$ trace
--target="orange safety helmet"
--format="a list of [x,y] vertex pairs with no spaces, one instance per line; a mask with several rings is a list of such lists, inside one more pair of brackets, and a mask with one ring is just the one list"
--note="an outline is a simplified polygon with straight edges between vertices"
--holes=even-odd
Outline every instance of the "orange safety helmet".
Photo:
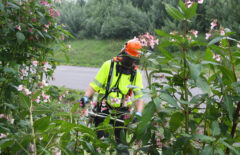
[[142,47],[140,41],[138,41],[134,39],[130,40],[125,44],[125,50],[124,48],[125,53],[131,57],[136,58],[140,58],[141,56],[140,50]]

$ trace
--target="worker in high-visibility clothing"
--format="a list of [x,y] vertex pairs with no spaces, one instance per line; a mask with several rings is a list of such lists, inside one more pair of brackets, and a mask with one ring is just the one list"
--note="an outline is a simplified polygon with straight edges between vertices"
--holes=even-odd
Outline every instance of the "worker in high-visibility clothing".
[[[144,105],[144,101],[141,97],[143,96],[141,89],[143,88],[141,71],[137,69],[140,59],[141,55],[141,51],[142,46],[138,40],[132,39],[134,40],[129,40],[121,51],[119,55],[111,60],[104,62],[95,78],[90,84],[85,93],[84,97],[79,100],[81,102],[81,106],[84,107],[85,105],[94,94],[96,92],[98,92],[98,102],[95,108],[95,111],[104,113],[109,114],[111,110],[115,109],[120,113],[128,113],[129,110],[134,107],[132,101],[134,98],[136,107],[135,114],[136,118],[141,118]],[[121,129],[117,128],[115,131],[115,137],[117,142],[120,143],[120,133]],[[97,126],[104,121],[104,118],[96,117],[94,118],[95,126]],[[119,122],[115,122],[111,121],[110,123],[114,124],[117,126],[123,126],[124,124]],[[107,135],[102,131],[97,133],[99,138]],[[129,87],[130,84],[133,87]],[[120,116],[123,118],[123,115]]]

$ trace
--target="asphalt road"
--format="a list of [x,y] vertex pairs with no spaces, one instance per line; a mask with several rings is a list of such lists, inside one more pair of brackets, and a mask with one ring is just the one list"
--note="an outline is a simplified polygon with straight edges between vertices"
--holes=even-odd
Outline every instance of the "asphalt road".
[[[50,81],[50,85],[63,86],[64,86],[67,88],[69,88],[81,90],[85,90],[94,78],[98,72],[99,68],[82,67],[70,66],[57,66],[57,67],[54,73],[55,80],[54,81]],[[143,84],[145,88],[147,85],[147,81],[145,77],[145,75],[143,72]]]

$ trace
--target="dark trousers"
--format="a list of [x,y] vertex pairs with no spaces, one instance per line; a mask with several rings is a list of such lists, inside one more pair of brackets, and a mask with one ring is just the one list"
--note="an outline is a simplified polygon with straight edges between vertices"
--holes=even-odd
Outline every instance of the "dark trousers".
[[[125,125],[121,122],[115,121],[114,120],[110,120],[110,123],[108,124],[112,124],[111,125],[116,127],[115,129],[114,131],[115,137],[115,141],[116,139],[117,144],[124,144],[127,142],[121,141],[121,132],[123,133],[124,138],[125,140],[126,138],[126,129],[118,128],[117,127],[123,127]],[[100,125],[104,120],[106,118],[96,117],[95,116],[94,121],[96,127]],[[101,130],[102,131],[97,131],[97,134],[98,138],[107,137],[109,136],[108,133],[105,132]],[[117,154],[129,154],[128,150],[117,150]],[[119,110],[121,110],[121,112],[128,112],[128,109],[127,108],[123,108]],[[101,112],[104,113],[109,114],[109,111],[108,110]],[[119,118],[117,118],[123,120],[123,117],[125,116],[119,116]],[[123,130],[123,132],[122,131]]]

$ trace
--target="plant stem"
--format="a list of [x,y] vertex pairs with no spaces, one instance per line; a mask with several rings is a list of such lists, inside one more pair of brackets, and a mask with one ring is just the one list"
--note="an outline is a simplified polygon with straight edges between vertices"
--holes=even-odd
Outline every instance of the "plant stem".
[[[234,138],[234,137],[236,130],[238,122],[238,120],[240,109],[240,103],[239,101],[237,107],[233,120],[233,124],[232,128],[231,133],[232,138]],[[230,149],[228,148],[227,147],[226,154],[229,154],[230,153]]]
[[30,155],[30,153],[19,143],[16,139],[15,141],[23,150],[27,155]]
[[[186,51],[186,47],[185,49],[183,44],[182,47],[182,48],[184,56],[184,89],[185,101],[188,101],[188,96],[187,81],[187,74],[186,72],[187,68],[187,64]],[[185,107],[185,132],[188,133],[189,133],[189,108],[187,104]],[[186,33],[187,29],[187,22],[188,21],[184,20],[184,36],[185,38],[187,31]]]
[[34,129],[34,125],[32,112],[33,110],[32,111],[33,107],[32,101],[30,101],[31,103],[29,110],[30,114],[30,121],[32,132],[33,142],[34,148],[33,152],[34,150],[34,155],[37,155],[36,140],[35,132]]
[[230,58],[232,69],[232,70],[234,74],[235,81],[237,81],[236,71],[235,70],[235,66],[233,62],[232,54],[229,41],[227,38],[226,36],[226,38],[227,42],[229,51]]

